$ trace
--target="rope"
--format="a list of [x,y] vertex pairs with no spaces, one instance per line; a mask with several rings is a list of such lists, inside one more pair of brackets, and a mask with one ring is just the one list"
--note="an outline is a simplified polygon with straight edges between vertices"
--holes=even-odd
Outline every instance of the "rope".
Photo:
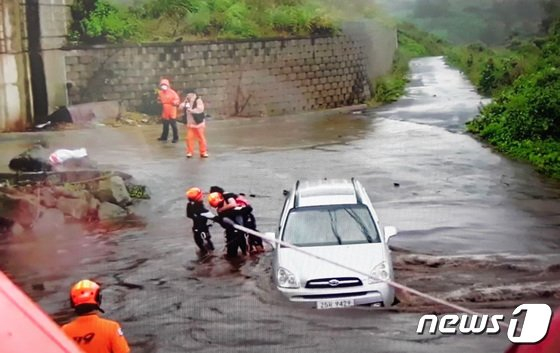
[[[389,279],[383,279],[350,267],[345,265],[306,251],[303,249],[278,239],[273,239],[261,233],[239,225],[235,224],[228,219],[224,219],[224,222],[228,223],[240,231],[259,237],[268,242],[273,242],[309,256],[336,266],[356,273],[377,281],[383,282],[389,285],[433,302],[440,304],[453,309],[457,311],[466,313],[472,315],[482,315],[482,314],[467,308],[436,297],[399,283]],[[509,328],[509,325],[499,320],[498,324],[504,328]],[[516,331],[520,333],[519,327]]]

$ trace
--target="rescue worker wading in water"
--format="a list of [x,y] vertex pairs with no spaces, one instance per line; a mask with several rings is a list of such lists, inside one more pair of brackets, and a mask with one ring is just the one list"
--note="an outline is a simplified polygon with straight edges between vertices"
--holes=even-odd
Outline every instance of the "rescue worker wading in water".
[[178,139],[178,131],[176,119],[177,115],[177,108],[180,104],[180,100],[179,96],[170,86],[169,80],[165,79],[162,79],[159,86],[158,99],[162,106],[162,112],[161,116],[163,125],[162,133],[158,141],[168,141],[169,126],[171,126],[173,135],[172,143],[177,143]]
[[[240,194],[238,194],[227,192],[222,188],[218,186],[211,186],[210,193],[214,193],[215,192],[221,194],[224,200],[223,205],[217,209],[217,213],[226,212],[241,207],[242,212],[238,212],[237,216],[242,218],[236,219],[236,223],[252,230],[258,231],[257,229],[256,220],[253,214],[253,209],[249,202]],[[250,253],[251,252],[264,252],[263,242],[261,238],[248,233],[247,238]]]
[[224,221],[224,219],[228,219],[235,224],[239,225],[243,225],[242,221],[243,217],[242,213],[243,209],[239,207],[232,209],[219,211],[224,204],[225,200],[220,193],[215,192],[208,195],[208,204],[217,210],[218,216],[214,221],[218,222],[225,230],[227,254],[230,257],[234,257],[238,255],[238,248],[240,249],[243,255],[247,255],[247,244],[244,231],[242,232],[236,229],[230,224]]
[[188,200],[186,211],[186,216],[192,219],[193,223],[192,230],[195,242],[199,249],[202,256],[206,255],[210,251],[214,251],[214,246],[211,240],[211,236],[209,230],[208,220],[214,219],[216,217],[207,209],[206,209],[203,203],[203,193],[201,189],[195,187],[189,189],[186,193]]
[[109,320],[99,317],[99,312],[104,312],[100,307],[102,298],[99,284],[89,280],[82,280],[74,285],[70,291],[70,298],[71,304],[78,316],[75,320],[63,326],[62,329],[66,335],[75,341],[82,351],[89,353],[129,353],[130,349],[120,326],[117,322]]

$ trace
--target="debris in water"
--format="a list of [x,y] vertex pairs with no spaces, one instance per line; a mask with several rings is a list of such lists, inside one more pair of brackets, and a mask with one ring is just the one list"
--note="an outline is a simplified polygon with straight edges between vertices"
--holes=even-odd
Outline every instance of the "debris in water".
[[32,288],[33,290],[44,291],[45,289],[45,287],[43,283],[40,283],[36,284],[32,284]]

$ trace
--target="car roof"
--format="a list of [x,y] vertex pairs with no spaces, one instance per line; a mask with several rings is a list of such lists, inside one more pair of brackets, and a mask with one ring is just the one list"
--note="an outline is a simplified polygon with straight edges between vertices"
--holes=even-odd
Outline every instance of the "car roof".
[[305,181],[299,182],[296,188],[296,202],[295,207],[303,207],[327,205],[348,204],[358,204],[358,199],[354,183],[350,180],[340,179],[335,179],[329,180],[321,179],[323,180]]

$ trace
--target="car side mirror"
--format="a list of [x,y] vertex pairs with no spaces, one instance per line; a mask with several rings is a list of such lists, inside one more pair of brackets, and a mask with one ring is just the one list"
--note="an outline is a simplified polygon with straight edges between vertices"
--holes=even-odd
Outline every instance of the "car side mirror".
[[[276,247],[276,242],[274,241],[276,236],[274,232],[267,232],[263,234],[265,235],[265,236],[264,240],[268,242],[275,250]],[[269,239],[271,240],[266,240]]]
[[385,240],[387,241],[392,237],[398,234],[398,231],[396,227],[392,226],[387,226],[385,227],[384,228]]
[[289,191],[284,189],[283,191],[283,195],[286,196],[289,194]]

